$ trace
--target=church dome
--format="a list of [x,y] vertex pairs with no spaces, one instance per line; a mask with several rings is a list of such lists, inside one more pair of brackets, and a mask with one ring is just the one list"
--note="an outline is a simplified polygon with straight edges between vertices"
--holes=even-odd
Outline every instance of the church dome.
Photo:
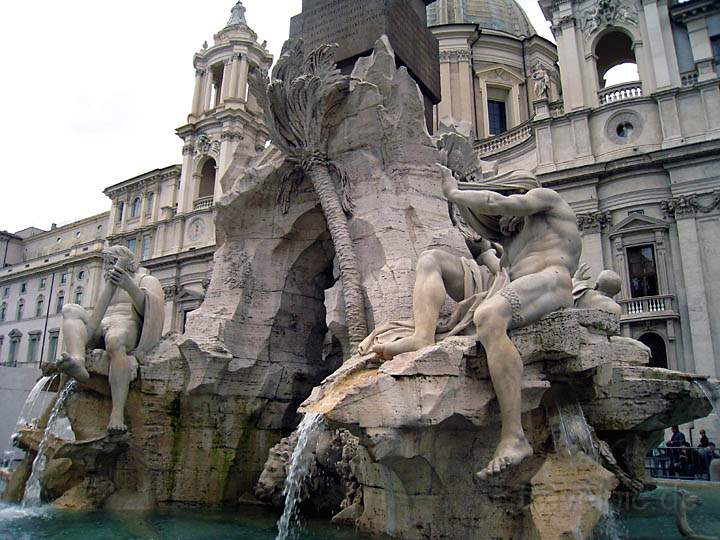
[[428,25],[433,26],[447,24],[477,24],[480,28],[500,31],[517,36],[524,36],[528,37],[536,34],[535,29],[524,11],[515,0],[438,0],[427,7],[428,17]]

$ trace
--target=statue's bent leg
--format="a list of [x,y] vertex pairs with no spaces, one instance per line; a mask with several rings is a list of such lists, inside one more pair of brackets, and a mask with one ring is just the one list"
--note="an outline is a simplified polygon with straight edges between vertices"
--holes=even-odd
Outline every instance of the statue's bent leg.
[[109,377],[112,399],[112,409],[109,423],[107,429],[109,433],[125,433],[127,429],[124,418],[124,412],[130,384],[133,378],[133,371],[135,365],[128,356],[128,352],[134,349],[137,344],[138,330],[136,323],[129,320],[127,324],[115,323],[105,332],[105,340],[106,350],[110,359]]
[[87,320],[89,316],[85,309],[75,304],[66,304],[62,310],[62,332],[63,336],[61,353],[56,365],[61,372],[84,382],[90,378],[85,366],[85,357],[88,340]]
[[484,479],[520,462],[534,453],[524,433],[521,421],[523,364],[519,352],[508,336],[509,329],[528,325],[557,309],[572,305],[570,276],[554,270],[547,270],[540,273],[520,278],[481,305],[475,313],[475,321],[478,339],[485,348],[489,370],[500,408],[502,425],[501,438],[493,458],[485,468],[478,472],[479,478]]
[[440,311],[448,294],[457,301],[463,300],[464,288],[464,271],[460,258],[441,250],[429,250],[421,254],[418,260],[416,271],[416,281],[413,296],[413,305],[415,329],[414,334],[398,341],[384,345],[377,345],[372,349],[375,353],[388,360],[399,354],[416,351],[435,343],[435,337]]

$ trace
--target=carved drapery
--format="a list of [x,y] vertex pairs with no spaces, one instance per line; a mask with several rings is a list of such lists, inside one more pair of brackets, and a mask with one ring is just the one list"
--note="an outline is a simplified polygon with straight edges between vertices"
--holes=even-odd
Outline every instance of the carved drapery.
[[440,52],[440,62],[470,62],[471,58],[471,52],[467,49],[452,49],[448,50],[444,50]]
[[[720,208],[720,189],[712,192],[703,194],[692,194],[682,195],[660,202],[661,208],[666,217],[692,217],[698,214],[709,213],[716,209]],[[709,198],[708,202],[703,204],[699,198]]]
[[586,38],[590,36],[597,30],[603,27],[619,23],[625,23],[636,27],[638,23],[638,11],[631,3],[626,0],[599,0],[593,7],[588,9],[583,12],[580,18],[580,25]]
[[608,211],[598,211],[594,212],[577,214],[577,221],[578,227],[582,234],[600,232],[605,229],[612,226],[612,214]]

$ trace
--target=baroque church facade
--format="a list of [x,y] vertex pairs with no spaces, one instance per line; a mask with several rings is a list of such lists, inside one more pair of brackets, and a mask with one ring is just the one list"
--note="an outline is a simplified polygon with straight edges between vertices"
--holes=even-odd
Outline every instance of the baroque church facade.
[[539,1],[545,17],[551,22],[556,45],[538,36],[520,7],[511,0],[439,0],[427,11],[433,32],[439,40],[443,96],[435,115],[436,124],[453,124],[473,135],[483,160],[495,161],[500,172],[519,169],[534,170],[544,185],[558,191],[574,207],[583,236],[584,257],[595,276],[604,268],[616,270],[623,279],[621,301],[623,334],[644,341],[653,351],[655,365],[708,375],[720,374],[720,115],[720,2],[699,0],[680,2],[645,0]]
[[[649,345],[658,366],[716,376],[720,373],[720,114],[720,1],[614,0],[571,1],[541,0],[541,9],[551,23],[555,43],[539,36],[521,7],[512,0],[438,0],[428,7],[428,23],[439,42],[442,100],[434,109],[435,128],[451,124],[475,139],[482,159],[495,162],[500,173],[515,169],[535,170],[543,184],[560,192],[577,212],[584,245],[584,257],[595,276],[604,268],[614,269],[623,278],[621,331]],[[0,278],[0,364],[33,368],[58,354],[59,310],[64,302],[77,302],[91,309],[102,282],[102,249],[105,242],[127,245],[163,284],[166,301],[166,331],[183,332],[186,315],[202,303],[216,245],[212,210],[226,184],[268,142],[259,107],[247,90],[250,68],[270,69],[272,57],[246,22],[242,2],[238,2],[227,25],[194,58],[195,84],[187,123],[176,130],[183,142],[182,163],[148,172],[106,188],[110,212],[47,231],[36,229],[0,234],[0,256],[4,255]],[[626,76],[618,82],[618,69]]]

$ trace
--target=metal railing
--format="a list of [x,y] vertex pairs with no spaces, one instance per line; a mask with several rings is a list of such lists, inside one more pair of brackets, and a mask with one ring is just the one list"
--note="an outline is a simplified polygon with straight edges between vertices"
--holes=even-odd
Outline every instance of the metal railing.
[[529,139],[532,134],[532,128],[526,123],[511,130],[494,137],[480,141],[476,146],[478,153],[482,156],[491,154],[511,147],[521,143]]
[[655,448],[648,453],[645,459],[645,468],[653,478],[670,478],[692,480],[709,480],[709,466],[712,461],[720,457],[717,450],[713,453],[706,448],[692,447],[672,447],[670,448]]
[[623,311],[623,315],[631,315],[650,314],[666,312],[673,312],[673,301],[674,297],[671,295],[659,295],[655,296],[620,300],[618,301],[621,306]]
[[212,207],[215,199],[211,196],[207,197],[200,198],[195,200],[193,206],[194,210],[199,210],[208,209]]
[[618,102],[643,96],[642,83],[638,81],[635,81],[612,86],[598,91],[599,100],[601,105]]

